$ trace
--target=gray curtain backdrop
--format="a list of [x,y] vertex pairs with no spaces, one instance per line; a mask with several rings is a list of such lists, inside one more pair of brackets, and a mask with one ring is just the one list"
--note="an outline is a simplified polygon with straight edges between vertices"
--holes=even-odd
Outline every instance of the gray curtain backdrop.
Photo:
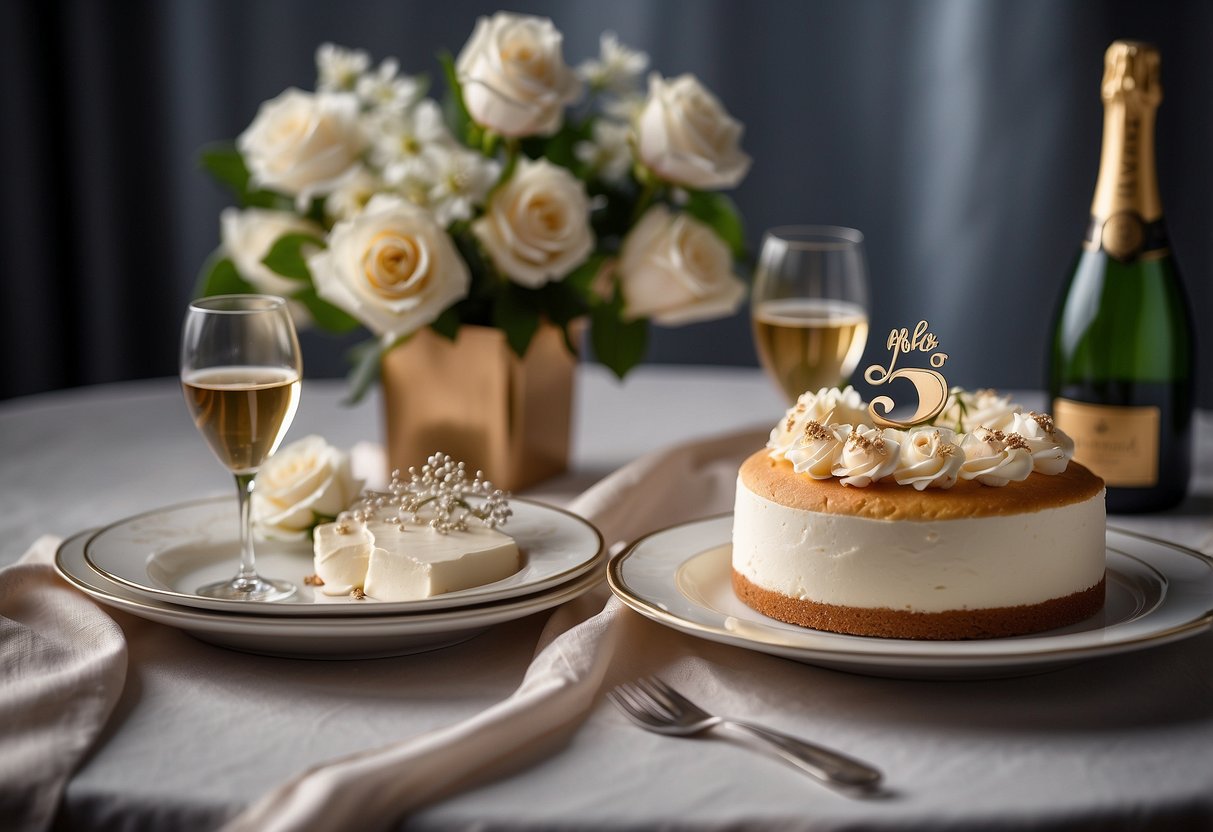
[[[1098,92],[1104,47],[1117,36],[1153,40],[1162,49],[1165,98],[1158,123],[1158,168],[1172,236],[1200,331],[1211,308],[1213,144],[1213,4],[1202,2],[1100,2],[1096,0],[571,0],[519,1],[512,10],[550,16],[565,34],[565,58],[574,64],[596,52],[601,30],[651,54],[653,67],[667,75],[693,71],[748,125],[744,144],[756,163],[736,196],[756,248],[765,227],[800,222],[852,225],[867,234],[876,354],[889,328],[928,317],[950,356],[948,380],[968,386],[1040,387],[1051,318],[1065,276],[1083,233],[1098,162],[1102,116]],[[0,21],[0,398],[67,386],[176,373],[178,327],[200,265],[216,243],[224,194],[196,168],[197,149],[209,141],[234,138],[251,120],[259,103],[291,85],[312,88],[315,45],[327,40],[399,59],[405,71],[438,74],[434,53],[461,48],[477,17],[498,7],[478,0],[209,0],[32,0],[2,4]],[[654,333],[649,361],[747,365],[756,363],[744,309],[731,319]],[[343,374],[342,343],[315,334],[304,338],[308,376]],[[1200,332],[1201,368],[1213,368],[1213,341]],[[1201,402],[1213,405],[1213,384],[1204,383]]]

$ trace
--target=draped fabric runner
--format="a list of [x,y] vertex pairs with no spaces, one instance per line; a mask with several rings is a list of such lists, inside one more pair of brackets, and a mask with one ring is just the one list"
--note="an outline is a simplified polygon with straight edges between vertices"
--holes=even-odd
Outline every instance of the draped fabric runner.
[[[629,616],[604,586],[554,612],[543,631],[521,685],[509,698],[458,724],[315,766],[269,793],[227,824],[229,830],[332,830],[386,828],[414,808],[514,770],[555,751],[593,708],[605,678],[633,673],[645,652],[626,642]],[[96,739],[122,691],[126,670],[126,644],[121,627],[92,601],[64,584],[49,565],[59,540],[49,537],[37,541],[20,563],[0,573],[0,653],[5,671],[0,684],[0,779],[15,805],[0,805],[7,827],[36,830],[50,828],[64,785]],[[747,432],[672,448],[638,459],[599,482],[570,505],[571,509],[596,523],[613,549],[652,530],[731,509],[737,466],[766,437]]]

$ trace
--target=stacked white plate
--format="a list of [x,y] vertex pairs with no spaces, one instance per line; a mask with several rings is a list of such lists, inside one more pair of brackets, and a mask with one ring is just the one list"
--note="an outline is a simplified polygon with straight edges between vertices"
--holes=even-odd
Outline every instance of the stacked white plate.
[[239,563],[235,500],[216,498],[180,504],[128,518],[99,530],[76,535],[63,543],[54,559],[57,570],[70,583],[104,605],[183,630],[204,641],[239,650],[281,656],[346,659],[400,655],[445,647],[466,640],[495,625],[549,609],[584,594],[602,579],[603,538],[589,522],[563,510],[518,498],[511,499],[512,516],[504,530],[516,539],[524,561],[520,570],[502,581],[422,600],[390,602],[329,596],[305,584],[304,578],[313,572],[310,542],[258,541],[257,568],[261,574],[292,581],[299,589],[291,598],[277,602],[227,601],[197,595],[196,587],[233,576]]

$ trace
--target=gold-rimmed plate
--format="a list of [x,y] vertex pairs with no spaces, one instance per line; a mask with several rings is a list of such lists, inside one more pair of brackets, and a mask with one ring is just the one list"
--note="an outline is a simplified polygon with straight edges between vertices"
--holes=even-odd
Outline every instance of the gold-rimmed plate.
[[65,540],[56,552],[54,567],[67,582],[105,606],[184,631],[205,642],[245,652],[284,657],[322,659],[358,659],[405,655],[438,649],[463,642],[496,625],[544,611],[577,598],[600,584],[603,553],[593,559],[589,570],[567,582],[530,594],[492,603],[415,613],[332,617],[299,616],[291,617],[225,613],[191,608],[147,598],[97,573],[84,560],[84,546],[91,533],[83,532]]
[[609,562],[607,579],[614,593],[628,606],[650,619],[695,636],[813,664],[858,673],[906,678],[988,678],[1036,673],[1077,662],[1163,644],[1197,634],[1213,626],[1213,561],[1196,551],[1112,527],[1107,530],[1107,595],[1104,609],[1095,616],[1065,628],[1019,637],[966,641],[931,641],[888,639],[843,635],[799,627],[764,616],[736,599],[731,586],[731,514],[680,525],[641,539]]
[[501,581],[416,601],[353,600],[347,596],[330,597],[303,580],[314,571],[311,543],[267,540],[257,543],[257,568],[262,574],[291,581],[298,588],[294,596],[280,601],[241,601],[212,598],[196,594],[196,588],[231,576],[238,565],[237,510],[234,498],[211,498],[164,507],[124,519],[98,530],[85,543],[84,560],[96,573],[146,598],[190,607],[231,613],[288,616],[352,616],[426,612],[500,601],[531,594],[572,581],[590,570],[603,550],[602,536],[590,522],[562,509],[519,498],[510,499],[513,515],[503,530],[515,539],[522,557],[521,569]]

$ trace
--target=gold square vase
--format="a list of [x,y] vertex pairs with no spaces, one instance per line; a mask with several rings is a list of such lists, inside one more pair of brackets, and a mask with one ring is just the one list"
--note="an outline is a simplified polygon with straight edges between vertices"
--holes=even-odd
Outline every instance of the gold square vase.
[[389,468],[406,469],[424,464],[428,456],[440,450],[467,464],[470,471],[481,470],[496,487],[516,491],[567,470],[569,449],[572,393],[576,357],[569,353],[559,328],[544,324],[535,335],[524,358],[520,360],[509,347],[502,332],[497,328],[463,325],[454,342],[425,328],[382,358],[382,380]]

